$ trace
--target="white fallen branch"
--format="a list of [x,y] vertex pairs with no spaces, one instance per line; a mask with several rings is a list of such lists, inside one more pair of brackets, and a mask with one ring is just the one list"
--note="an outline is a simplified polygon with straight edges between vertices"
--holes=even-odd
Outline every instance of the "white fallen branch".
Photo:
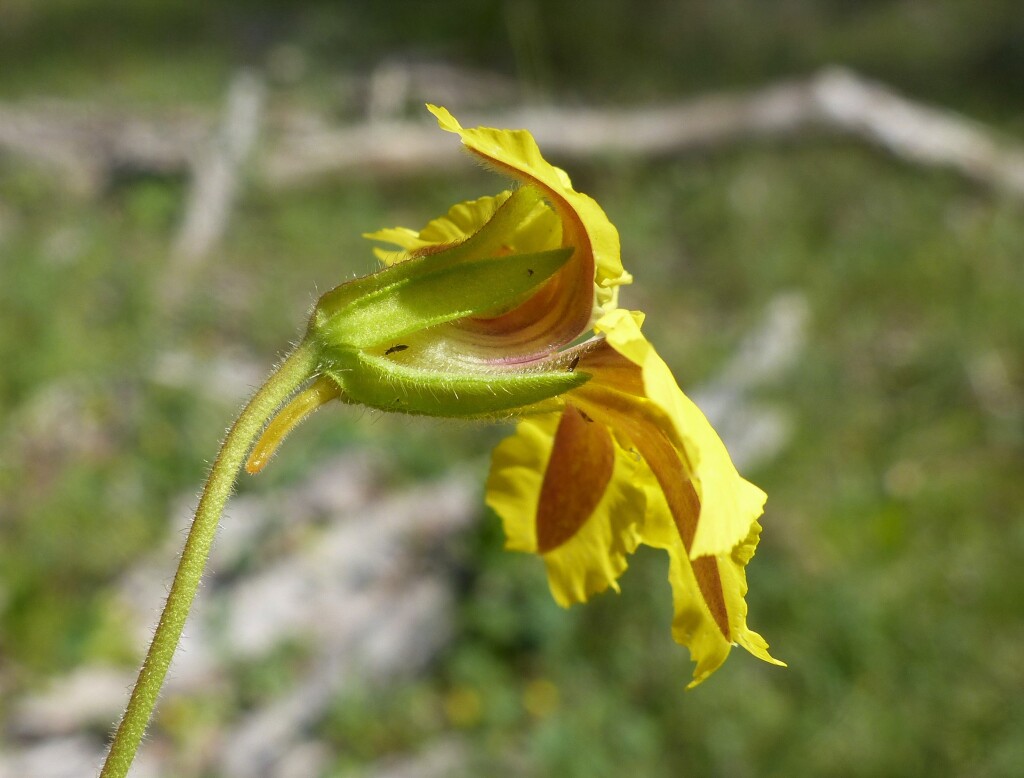
[[[960,115],[910,101],[887,88],[843,69],[829,68],[808,79],[774,85],[748,93],[712,95],[665,106],[611,110],[526,108],[509,113],[462,117],[465,124],[529,128],[549,157],[575,159],[606,155],[656,158],[751,140],[791,138],[807,132],[828,132],[860,139],[914,163],[951,168],[972,179],[1024,198],[1024,148],[1000,137],[994,130]],[[414,173],[450,166],[459,149],[427,123],[402,121],[333,128],[314,127],[283,133],[265,155],[262,172],[267,183],[276,186],[298,185],[319,176],[361,173]]]
[[[657,158],[755,140],[797,138],[807,133],[832,134],[861,140],[915,164],[946,168],[1017,197],[1024,197],[1024,147],[990,127],[955,112],[918,103],[845,69],[828,68],[806,79],[789,81],[744,93],[715,94],[661,106],[624,109],[523,108],[511,112],[459,116],[468,124],[530,128],[548,155],[565,161],[605,154],[644,158]],[[161,173],[190,171],[198,143],[210,131],[193,121],[152,121],[138,118],[96,116],[100,111],[74,106],[63,112],[57,106],[29,107],[0,103],[0,152],[22,156],[63,171],[70,180],[104,181],[120,169]],[[300,186],[323,176],[402,175],[446,168],[457,158],[458,148],[426,120],[405,121],[380,118],[388,111],[374,111],[374,120],[339,128],[318,117],[292,110],[278,112],[261,157],[254,162],[253,178],[270,187]],[[421,83],[402,82],[400,96],[409,102],[432,98]]]

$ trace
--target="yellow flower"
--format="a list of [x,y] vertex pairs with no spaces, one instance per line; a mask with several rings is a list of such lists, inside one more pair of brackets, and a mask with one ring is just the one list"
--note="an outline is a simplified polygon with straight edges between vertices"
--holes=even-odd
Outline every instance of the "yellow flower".
[[466,318],[428,334],[431,346],[446,342],[445,358],[465,357],[468,353],[491,363],[508,363],[546,356],[580,336],[605,312],[616,307],[618,287],[633,281],[621,264],[618,232],[595,200],[575,190],[567,173],[545,161],[529,131],[486,128],[464,129],[446,109],[428,105],[443,130],[458,134],[467,150],[489,167],[518,181],[521,189],[458,204],[419,231],[398,227],[370,233],[365,237],[400,247],[400,252],[376,251],[387,267],[416,256],[438,252],[462,243],[483,229],[511,199],[532,193],[529,203],[522,207],[514,223],[503,231],[500,251],[509,255],[540,252],[557,248],[573,248],[572,257],[544,286],[509,310]]
[[320,357],[320,378],[279,412],[250,456],[250,471],[260,469],[289,430],[321,404],[336,399],[389,411],[466,418],[521,418],[517,431],[495,449],[486,499],[503,520],[510,548],[539,554],[544,560],[554,598],[565,607],[617,584],[631,554],[641,543],[667,551],[675,612],[672,635],[691,650],[697,684],[722,664],[734,644],[772,663],[765,641],[746,626],[745,568],[757,545],[765,493],[739,476],[721,440],[641,333],[642,316],[617,308],[617,288],[632,280],[621,264],[618,234],[596,201],[574,190],[566,173],[545,161],[529,132],[484,128],[464,129],[446,110],[430,106],[442,129],[458,134],[469,152],[519,183],[516,189],[458,204],[420,230],[389,228],[366,236],[398,248],[376,251],[385,269],[327,292],[318,304],[308,331]]
[[[735,643],[771,663],[764,639],[746,627],[745,568],[756,546],[764,494],[738,475],[721,441],[640,332],[638,315],[617,309],[617,287],[632,280],[621,265],[618,233],[593,199],[574,190],[567,174],[544,160],[529,132],[484,128],[464,129],[445,109],[428,106],[444,130],[457,134],[470,153],[520,184],[513,191],[462,203],[418,231],[394,227],[368,236],[398,246],[399,252],[379,254],[386,265],[379,272],[341,284],[319,298],[301,341],[253,396],[229,430],[203,490],[168,600],[105,765],[103,776],[127,775],[181,634],[238,468],[259,473],[291,430],[319,407],[335,400],[382,410],[454,418],[523,418],[515,434],[495,449],[486,500],[503,519],[510,548],[537,553],[545,560],[554,597],[565,606],[616,584],[639,543],[667,550],[675,611],[673,633],[696,661],[694,685],[720,666]],[[591,326],[596,334],[587,342],[577,343]]]
[[701,412],[679,389],[669,369],[640,332],[638,315],[617,309],[604,316],[594,327],[602,336],[577,348],[576,370],[592,375],[588,382],[566,393],[564,411],[527,417],[494,452],[486,500],[503,520],[510,549],[538,553],[544,558],[554,598],[565,607],[610,587],[618,589],[617,579],[627,567],[627,557],[641,543],[668,551],[675,612],[673,637],[688,648],[696,664],[692,686],[700,682],[723,663],[734,643],[766,661],[781,664],[768,654],[766,641],[747,627],[745,566],[756,549],[765,494],[738,475],[723,444]]

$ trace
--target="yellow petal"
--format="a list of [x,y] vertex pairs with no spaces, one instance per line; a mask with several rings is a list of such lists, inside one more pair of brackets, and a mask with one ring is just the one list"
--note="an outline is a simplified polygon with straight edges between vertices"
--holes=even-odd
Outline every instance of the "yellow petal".
[[395,245],[404,250],[399,252],[375,249],[375,253],[387,267],[403,260],[426,248],[458,243],[464,241],[481,228],[510,196],[511,191],[504,191],[498,195],[483,197],[476,200],[459,203],[451,207],[446,214],[431,221],[419,232],[403,227],[387,228],[363,234],[363,238]]
[[401,250],[388,250],[378,247],[373,248],[374,254],[385,267],[389,267],[412,257],[415,251],[431,245],[429,241],[423,240],[415,230],[402,227],[386,228],[370,233],[364,233],[363,237],[369,239],[399,246]]
[[754,520],[761,515],[766,497],[764,492],[739,475],[722,441],[700,410],[679,388],[669,368],[642,334],[637,321],[631,313],[620,309],[608,313],[597,322],[595,329],[604,333],[610,346],[642,369],[645,394],[671,418],[675,433],[680,441],[700,500],[701,510],[693,543],[689,550],[691,558],[728,553],[746,537]]
[[[709,519],[700,499],[693,460],[707,467],[710,457],[699,460],[686,452],[694,445],[675,430],[679,420],[669,411],[679,412],[669,397],[659,396],[660,403],[648,396],[652,360],[663,366],[642,336],[633,317],[624,311],[611,318],[617,336],[595,345],[583,355],[576,369],[592,374],[589,382],[569,393],[568,400],[617,433],[627,446],[635,447],[642,459],[634,477],[646,490],[647,515],[641,527],[641,543],[668,550],[675,607],[673,634],[677,641],[687,646],[697,664],[693,684],[699,683],[724,662],[732,645],[739,644],[765,661],[774,662],[763,639],[746,627],[746,581],[742,570],[752,556],[760,529],[754,517],[749,518],[742,537],[718,554],[695,556],[692,551],[699,528]],[[710,493],[709,482],[717,489],[722,485],[705,478],[703,493]],[[667,374],[676,393],[675,381]]]
[[558,307],[548,315],[560,323],[561,342],[567,342],[585,330],[595,308],[606,309],[615,306],[615,287],[632,282],[632,277],[622,268],[618,233],[598,204],[591,197],[573,190],[568,174],[544,160],[531,134],[524,130],[507,130],[488,128],[464,129],[446,109],[428,104],[442,129],[459,135],[468,149],[496,169],[527,184],[538,186],[551,201],[563,221],[563,245],[572,245],[575,251],[571,265],[562,271],[562,293],[558,299]]
[[[669,578],[673,593],[674,615],[672,632],[674,639],[687,647],[696,665],[690,687],[696,686],[722,665],[734,644],[739,645],[762,660],[778,665],[785,665],[769,655],[766,640],[746,626],[747,607],[744,599],[747,589],[744,567],[752,556],[761,526],[754,522],[747,537],[730,554],[691,560],[665,504],[656,494],[649,494],[649,514],[645,524],[643,543],[667,550],[670,559]],[[703,576],[712,574],[721,587],[720,594],[728,615],[728,638],[703,598],[698,578],[702,574],[697,566],[704,566]]]
[[517,424],[515,432],[500,443],[493,452],[490,471],[486,486],[486,503],[501,517],[506,537],[506,549],[532,553],[537,552],[536,527],[536,509],[557,426],[561,416],[560,412],[530,417]]
[[514,435],[502,442],[495,450],[487,486],[487,503],[502,517],[509,549],[541,554],[545,562],[553,597],[564,607],[611,587],[618,590],[616,580],[627,567],[627,558],[638,542],[637,524],[644,516],[644,492],[636,487],[635,471],[639,461],[616,444],[604,425],[591,421],[570,405],[564,413],[533,417],[520,423]]
[[427,245],[431,245],[430,241],[425,240],[420,237],[420,233],[415,230],[403,227],[381,229],[374,232],[364,233],[362,237],[372,240],[392,244],[410,252]]
[[421,238],[435,244],[443,244],[460,242],[471,236],[492,218],[497,210],[511,196],[511,191],[507,190],[495,196],[485,196],[472,201],[466,201],[452,206],[446,214],[429,222],[420,233]]

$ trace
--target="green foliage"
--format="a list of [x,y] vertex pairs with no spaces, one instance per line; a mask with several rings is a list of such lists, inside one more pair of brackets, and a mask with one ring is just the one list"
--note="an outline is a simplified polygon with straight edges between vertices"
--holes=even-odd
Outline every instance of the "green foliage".
[[[625,264],[637,279],[621,302],[650,312],[645,329],[688,389],[714,374],[777,293],[800,291],[812,308],[809,342],[797,367],[760,397],[794,415],[795,438],[776,460],[749,476],[770,494],[760,552],[749,568],[751,621],[790,669],[771,668],[738,653],[709,682],[686,694],[687,654],[670,641],[665,557],[642,553],[627,573],[622,592],[564,612],[551,601],[539,561],[503,552],[497,519],[486,517],[454,553],[460,583],[455,641],[427,674],[386,691],[354,689],[339,700],[319,733],[338,750],[337,772],[453,734],[467,738],[478,774],[575,775],[1012,774],[1024,760],[1021,592],[1024,588],[1024,424],[1023,207],[950,175],[901,165],[858,146],[812,140],[797,146],[754,148],[647,165],[609,158],[572,173],[605,208],[622,233]],[[455,201],[501,187],[470,172],[399,182],[342,182],[286,193],[247,189],[223,249],[174,318],[163,317],[158,300],[184,192],[180,180],[125,181],[92,203],[65,196],[44,172],[0,162],[0,643],[6,696],[87,661],[133,662],[110,589],[122,571],[164,538],[175,499],[196,489],[239,395],[212,395],[167,357],[183,351],[205,358],[231,350],[267,369],[299,330],[317,293],[376,266],[362,232],[393,224],[420,225]],[[596,100],[649,99],[797,74],[827,62],[845,62],[922,95],[1019,128],[1021,13],[1013,0],[972,3],[588,3],[585,15],[562,4],[466,2],[437,15],[420,3],[279,6],[271,3],[2,3],[0,11],[0,98],[46,94],[168,104],[219,101],[232,63],[261,59],[280,36],[308,52],[309,77],[295,92],[339,112],[335,67],[362,67],[409,48],[534,77],[536,92]],[[392,454],[395,480],[428,477],[482,457],[500,433],[484,427],[333,411],[295,433],[258,488],[296,481],[309,463],[348,447],[371,444]],[[198,748],[206,722],[228,720],[288,684],[304,655],[291,649],[237,671],[248,692],[239,699],[202,699],[160,715],[181,749]]]

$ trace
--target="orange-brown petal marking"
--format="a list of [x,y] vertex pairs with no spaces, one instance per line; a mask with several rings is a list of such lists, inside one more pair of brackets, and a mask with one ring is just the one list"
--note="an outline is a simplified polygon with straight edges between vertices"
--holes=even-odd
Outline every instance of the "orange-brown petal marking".
[[597,340],[593,340],[579,347],[580,361],[575,368],[581,371],[593,374],[591,386],[599,386],[637,397],[643,397],[645,392],[642,370],[640,366],[632,362],[613,348],[604,338]]
[[640,331],[641,317],[634,312],[614,310],[595,323],[595,329],[603,334],[612,348],[642,369],[644,389],[642,395],[661,411],[664,419],[654,422],[666,433],[680,457],[700,498],[701,515],[692,543],[687,550],[692,559],[707,556],[723,557],[747,537],[751,525],[763,511],[766,494],[738,474],[721,439],[698,408],[679,388],[670,370]]
[[[700,502],[691,479],[683,472],[682,462],[663,432],[658,431],[634,441],[661,486],[684,547],[688,553],[692,546],[700,511]],[[711,614],[726,640],[731,642],[728,612],[716,556],[703,556],[691,560],[691,565],[703,598]]]
[[614,469],[615,457],[611,436],[603,425],[588,422],[576,408],[569,404],[563,413],[556,432],[553,446],[541,488],[536,517],[537,550],[542,554],[559,547],[572,538],[593,514],[599,503]]
[[567,175],[546,161],[529,132],[518,130],[499,130],[483,127],[472,129],[463,128],[445,109],[428,105],[428,109],[436,116],[442,129],[458,134],[468,150],[489,166],[528,185],[537,187],[552,204],[562,223],[562,245],[574,247],[573,258],[548,282],[553,288],[554,305],[542,305],[528,300],[514,319],[515,325],[530,331],[532,340],[547,337],[551,347],[558,347],[571,341],[586,329],[596,306],[614,305],[615,287],[629,283],[631,278],[621,265],[618,233],[594,199],[574,190]]
[[[688,555],[692,546],[701,510],[700,501],[690,477],[690,469],[659,425],[645,416],[655,412],[650,403],[600,386],[585,385],[574,392],[586,412],[625,434],[640,453],[658,482],[670,511],[684,548]],[[690,561],[703,600],[720,631],[727,641],[731,642],[731,632],[728,612],[716,556],[702,556]]]

